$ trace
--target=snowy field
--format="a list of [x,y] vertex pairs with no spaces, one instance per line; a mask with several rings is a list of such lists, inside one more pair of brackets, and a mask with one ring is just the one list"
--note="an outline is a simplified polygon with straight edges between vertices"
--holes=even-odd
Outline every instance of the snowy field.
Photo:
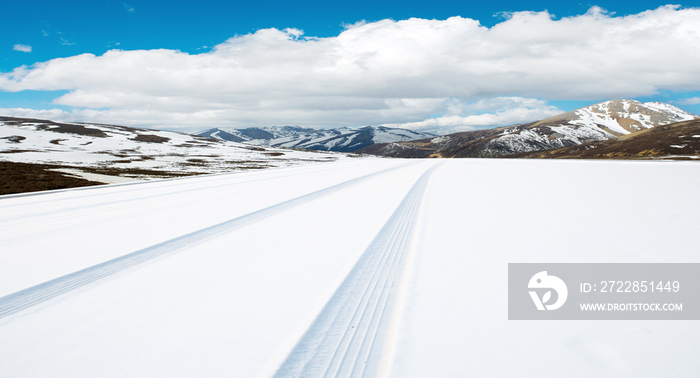
[[[0,161],[57,165],[57,170],[91,180],[108,183],[123,182],[133,178],[142,180],[157,177],[159,173],[195,174],[228,172],[253,169],[302,165],[348,159],[347,154],[321,151],[315,152],[269,147],[263,148],[232,142],[199,137],[195,135],[174,132],[131,128],[119,126],[72,123],[57,123],[50,121],[17,119],[0,117]],[[123,172],[124,177],[106,177],[85,171],[80,168],[90,168],[120,170],[146,170],[152,172],[129,173]]]
[[700,377],[700,323],[695,321],[507,321],[507,263],[522,262],[700,262],[700,165],[688,162],[574,161],[462,159],[439,160],[360,159],[293,167],[0,197],[0,377],[345,377],[352,376],[431,377]]

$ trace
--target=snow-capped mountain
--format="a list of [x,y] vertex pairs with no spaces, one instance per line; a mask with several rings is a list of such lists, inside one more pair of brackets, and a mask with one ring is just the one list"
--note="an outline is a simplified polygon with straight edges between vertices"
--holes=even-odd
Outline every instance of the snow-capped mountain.
[[328,151],[351,152],[376,143],[387,143],[420,139],[435,136],[434,134],[403,129],[395,128],[368,126],[357,128],[316,129],[291,126],[274,126],[268,127],[239,129],[225,128],[216,128],[197,133],[197,135],[222,140],[265,146],[273,146]]
[[575,143],[581,139],[590,140],[602,140],[632,133],[659,125],[695,119],[697,116],[670,105],[658,102],[643,103],[632,100],[612,100],[589,106],[536,122],[531,128],[535,129],[539,126],[547,126],[564,137],[555,139],[569,140]]
[[157,176],[159,172],[169,175],[228,172],[233,170],[252,169],[303,164],[311,162],[330,161],[345,158],[345,154],[299,151],[270,147],[259,147],[182,133],[111,125],[55,122],[46,120],[0,117],[0,160],[19,163],[49,164],[55,166],[94,170],[104,173],[140,177]]
[[634,100],[610,100],[565,113],[539,121],[526,124],[445,135],[439,137],[408,142],[402,142],[371,146],[358,152],[400,157],[495,157],[527,152],[547,150],[573,146],[586,142],[610,139],[647,129],[656,126],[700,118],[671,105],[657,102],[642,103]]

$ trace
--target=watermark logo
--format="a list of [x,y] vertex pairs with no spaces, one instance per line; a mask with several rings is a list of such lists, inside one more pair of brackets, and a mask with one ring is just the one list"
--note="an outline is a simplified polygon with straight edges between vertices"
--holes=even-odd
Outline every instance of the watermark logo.
[[[563,280],[555,276],[547,275],[547,271],[542,271],[535,274],[530,280],[528,284],[528,289],[551,289],[544,294],[541,300],[536,291],[530,290],[529,293],[538,310],[555,310],[561,307],[566,302],[568,295],[568,290],[566,285]],[[557,294],[557,300],[552,304],[546,304],[552,299],[552,290],[554,290]]]
[[700,263],[508,263],[508,320],[700,320]]

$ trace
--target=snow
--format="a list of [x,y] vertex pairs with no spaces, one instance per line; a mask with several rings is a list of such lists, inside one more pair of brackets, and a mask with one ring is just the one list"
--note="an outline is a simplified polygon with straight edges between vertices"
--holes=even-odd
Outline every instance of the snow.
[[[700,188],[700,166],[693,162],[562,161],[495,159],[404,160],[396,159],[350,159],[331,163],[58,191],[40,194],[0,196],[0,363],[0,377],[193,377],[293,377],[285,362],[316,364],[395,377],[506,376],[530,377],[651,376],[696,377],[700,372],[698,363],[700,325],[690,321],[507,321],[507,264],[513,262],[700,262],[695,246],[700,242],[700,202],[688,201]],[[77,286],[72,290],[44,300],[42,288],[29,291],[25,298],[38,298],[35,305],[5,316],[8,295],[134,252],[164,245],[184,235],[190,235],[165,254]],[[327,358],[313,346],[334,345],[350,352]],[[320,345],[307,342],[324,329],[332,330]],[[350,314],[366,308],[371,316],[352,323]],[[389,288],[364,297],[355,288]],[[334,340],[332,335],[354,334],[369,336]],[[334,307],[338,317],[326,317]],[[376,268],[377,276],[362,275]]]
[[[274,169],[243,175],[237,174],[208,175],[197,181],[195,177],[135,184],[115,185],[101,190],[79,191],[64,191],[55,195],[55,199],[46,201],[46,195],[37,196],[5,197],[2,203],[2,216],[0,224],[7,233],[2,241],[3,252],[0,256],[0,296],[40,283],[44,273],[51,277],[57,277],[118,256],[126,251],[133,251],[255,211],[371,172],[398,162],[381,159],[367,159],[360,163],[327,164],[310,166],[303,169]],[[70,246],[70,259],[63,255],[42,256],[43,252],[54,246]],[[120,237],[104,245],[104,240],[114,239],[114,232],[125,233],[128,237]],[[41,238],[32,238],[36,233],[35,227],[41,227]],[[20,259],[11,271],[2,271]],[[229,190],[233,184],[237,189],[234,194]],[[321,176],[321,180],[309,180]]]
[[[507,321],[507,262],[700,262],[694,246],[700,239],[696,231],[700,221],[700,202],[689,204],[685,196],[700,188],[700,178],[686,177],[700,170],[691,163],[665,165],[648,162],[550,161],[462,161],[448,162],[435,173],[427,197],[423,236],[415,264],[392,374],[396,377],[460,377],[464,376],[511,377],[584,377],[601,376],[634,377],[673,376],[691,377],[699,375],[700,367],[695,361],[699,348],[700,327],[696,322],[668,321]],[[610,193],[636,193],[628,202]]]
[[[37,124],[26,124],[17,125],[0,122],[0,160],[17,162],[68,165],[75,167],[138,169],[184,173],[218,173],[244,169],[254,169],[306,164],[348,158],[344,155],[337,153],[300,151],[285,149],[271,148],[261,151],[251,150],[251,146],[233,142],[209,140],[175,132],[148,130],[130,130],[117,127],[87,124],[83,126],[103,131],[106,137],[99,137],[66,133],[60,133],[37,129]],[[157,136],[169,139],[161,143],[144,142],[134,140],[138,135]],[[9,139],[1,139],[13,136],[25,137],[19,142],[13,142]],[[280,153],[284,155],[276,156],[269,153]]]
[[[569,122],[570,124],[599,129],[598,125],[603,126],[614,132],[621,134],[628,134],[631,132],[621,126],[617,119],[621,118],[625,118],[637,121],[638,125],[631,124],[627,126],[638,130],[642,129],[670,123],[696,119],[696,115],[684,111],[674,106],[668,104],[657,102],[652,102],[642,103],[632,100],[612,100],[578,109],[576,112],[578,118]],[[622,105],[622,109],[617,110],[615,107],[618,103]]]
[[[593,111],[596,108],[588,107],[577,110],[576,113],[579,119],[570,121],[569,123],[582,126],[592,127],[598,129],[602,132],[609,134],[603,130],[598,128],[597,125],[601,125],[606,127],[612,131],[622,134],[629,134],[629,132],[620,126],[618,122],[607,114]],[[602,110],[604,112],[608,109],[604,107]]]
[[549,128],[565,137],[562,139],[568,140],[576,144],[580,144],[586,141],[593,140],[601,140],[608,139],[612,135],[597,128],[576,128],[564,125],[560,126],[553,126]]
[[[273,126],[259,128],[273,135],[273,139],[253,139],[243,134],[240,129],[225,128],[221,130],[243,138],[248,144],[294,148],[317,148],[322,145],[325,150],[330,150],[334,148],[345,148],[353,146],[353,141],[363,129],[371,129],[373,143],[388,143],[400,141],[407,141],[426,138],[435,135],[427,133],[395,128],[366,126],[361,128],[353,128],[345,127],[330,129],[303,129],[292,127],[286,127]],[[216,138],[218,131],[210,135]]]
[[[699,118],[669,104],[655,103],[648,103],[644,104],[633,100],[611,100],[585,107],[552,119],[543,120],[542,124],[519,130],[515,128],[505,128],[498,136],[487,143],[481,155],[485,157],[498,156],[505,154],[526,152],[566,147],[592,141],[609,139],[659,125]],[[543,127],[548,127],[557,134],[544,132]]]
[[380,127],[382,128],[374,128],[374,134],[373,139],[374,143],[388,143],[402,141],[408,141],[427,138],[434,135],[426,133],[403,129]]
[[501,154],[501,151],[506,150],[515,153],[535,151],[545,149],[562,148],[570,145],[579,144],[591,140],[603,140],[613,136],[596,127],[577,127],[570,125],[563,125],[559,126],[546,126],[560,135],[556,138],[551,138],[547,135],[537,133],[536,130],[523,130],[517,134],[500,134],[500,136],[488,142],[485,147],[485,153],[492,153],[496,156]]
[[662,113],[669,113],[674,115],[677,121],[682,121],[691,120],[697,118],[697,116],[691,113],[686,112],[674,106],[665,103],[657,102],[648,102],[643,104],[645,106],[658,111]]
[[114,176],[101,174],[97,174],[83,171],[78,169],[64,168],[60,169],[50,169],[53,171],[66,173],[70,175],[92,181],[99,182],[107,184],[112,184],[133,182],[137,182],[142,180],[126,177]]
[[[508,134],[492,140],[487,143],[485,147],[486,152],[493,150],[497,151],[501,150],[506,145],[508,150],[514,153],[534,151],[539,149],[532,144],[542,144],[547,145],[549,141],[546,136],[542,136],[531,130],[524,130],[517,134]],[[558,143],[558,139],[553,142]]]
[[446,143],[450,141],[451,139],[451,137],[447,136],[441,136],[431,139],[431,143],[435,144]]

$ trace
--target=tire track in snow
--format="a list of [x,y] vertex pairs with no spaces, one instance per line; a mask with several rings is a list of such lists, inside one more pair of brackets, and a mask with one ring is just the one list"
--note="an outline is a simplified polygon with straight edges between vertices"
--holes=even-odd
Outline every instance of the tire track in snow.
[[[43,217],[54,214],[64,215],[65,211],[78,212],[82,210],[97,211],[108,211],[112,208],[122,208],[126,206],[138,206],[142,203],[148,203],[156,200],[160,202],[167,201],[171,198],[193,191],[192,187],[197,184],[190,181],[199,177],[193,176],[183,177],[118,184],[111,184],[107,187],[111,189],[119,187],[147,184],[155,182],[159,183],[178,180],[182,182],[181,188],[162,188],[163,193],[138,196],[97,203],[90,203],[80,206],[47,211],[42,209],[32,213],[9,217],[0,217],[0,223],[9,222],[15,223],[26,220],[30,222],[39,214]],[[223,192],[231,183],[223,180],[237,173],[220,173],[218,174],[211,174],[201,177],[210,180],[211,184],[199,189],[202,193],[193,194],[193,196],[209,195],[215,193]],[[36,196],[68,191],[103,189],[107,186],[95,186],[61,189],[37,192],[13,194],[0,196],[0,200],[28,196]],[[266,175],[236,183],[239,186],[250,186],[273,180],[285,180],[295,175],[287,173],[283,175],[278,174],[274,176]],[[84,198],[91,197],[95,198],[112,195],[114,193],[107,193],[103,190],[99,193],[92,193]],[[62,199],[52,199],[42,202],[69,201],[73,198]],[[303,172],[300,174],[309,176],[320,172]],[[15,206],[23,206],[22,203]]]
[[171,239],[113,259],[45,282],[19,291],[0,298],[0,319],[48,301],[61,295],[147,262],[176,252],[241,228],[269,217],[286,210],[295,207],[385,173],[412,165],[416,163],[393,167],[343,182],[324,189],[301,196],[218,224]]
[[379,377],[386,366],[391,347],[392,320],[395,312],[400,282],[405,270],[406,262],[411,249],[411,241],[420,207],[429,178],[438,165],[427,170],[415,183],[393,214],[363,254],[347,277],[276,373],[275,377]]

